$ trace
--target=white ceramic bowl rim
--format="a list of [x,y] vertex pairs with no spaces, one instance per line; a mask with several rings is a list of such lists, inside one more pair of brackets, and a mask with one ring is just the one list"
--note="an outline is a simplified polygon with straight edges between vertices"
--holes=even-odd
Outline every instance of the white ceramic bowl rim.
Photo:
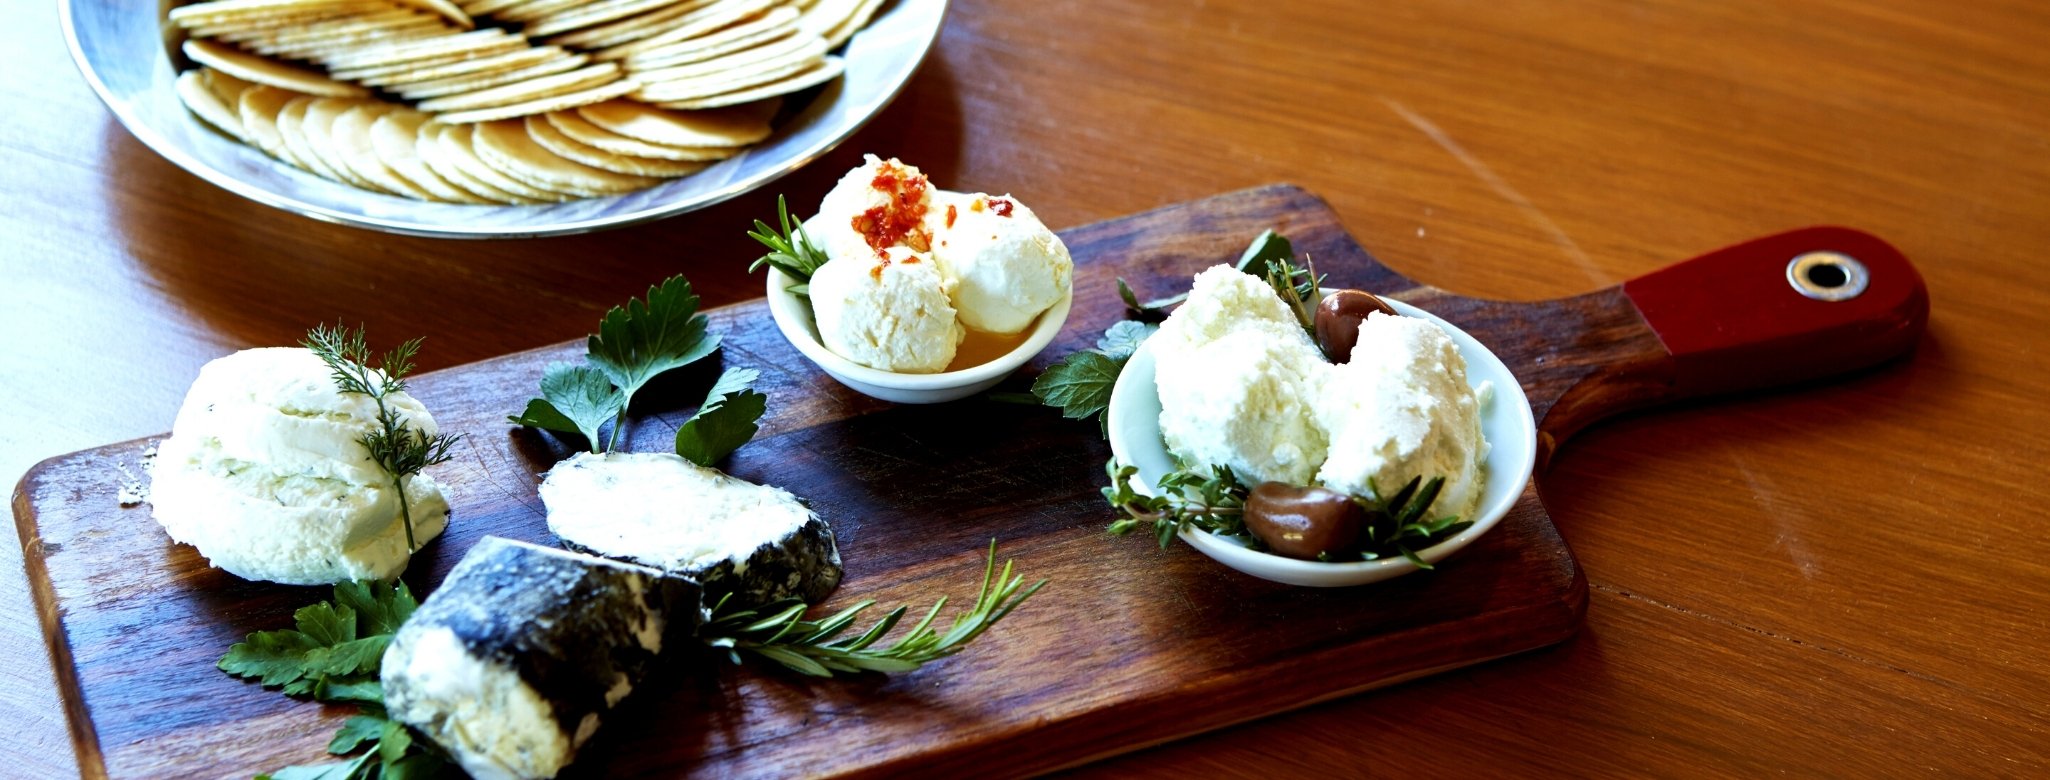
[[809,303],[786,289],[797,282],[779,270],[770,267],[766,284],[766,294],[772,315],[783,334],[801,353],[830,373],[860,382],[887,388],[916,391],[935,390],[979,383],[1009,374],[1043,350],[1056,337],[1066,321],[1072,302],[1072,285],[1053,306],[1038,317],[1025,341],[1002,356],[982,364],[954,371],[928,374],[915,374],[884,371],[855,363],[826,348],[820,341]]
[[[1429,319],[1444,328],[1467,362],[1469,382],[1493,381],[1493,396],[1482,410],[1484,428],[1489,430],[1489,446],[1482,500],[1469,528],[1416,554],[1426,562],[1437,563],[1495,527],[1522,496],[1535,463],[1536,443],[1534,419],[1527,398],[1513,375],[1497,356],[1467,333],[1436,316],[1401,301],[1388,300],[1401,314]],[[1417,570],[1413,562],[1399,557],[1357,562],[1324,562],[1295,559],[1249,549],[1234,541],[1190,528],[1180,536],[1202,552],[1235,569],[1268,579],[1300,585],[1333,586],[1366,584]],[[1146,493],[1154,490],[1161,470],[1158,463],[1143,463],[1156,447],[1163,455],[1166,447],[1160,440],[1157,410],[1148,419],[1134,407],[1159,408],[1150,344],[1142,343],[1112,391],[1108,424],[1112,451],[1121,463],[1142,468],[1134,487]]]

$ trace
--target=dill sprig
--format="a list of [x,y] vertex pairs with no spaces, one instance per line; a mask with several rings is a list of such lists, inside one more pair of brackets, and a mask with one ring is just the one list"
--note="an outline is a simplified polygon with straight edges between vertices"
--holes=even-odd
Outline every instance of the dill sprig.
[[991,540],[980,590],[972,607],[957,617],[943,635],[932,626],[948,599],[942,595],[908,634],[887,647],[874,647],[906,614],[909,606],[899,606],[859,636],[840,637],[864,611],[877,602],[866,599],[824,620],[804,620],[808,605],[795,598],[782,599],[754,609],[742,609],[729,604],[730,594],[713,606],[711,618],[700,628],[700,637],[711,646],[725,649],[734,663],[741,663],[741,652],[755,654],[805,675],[821,677],[862,672],[900,673],[960,652],[965,646],[1010,613],[1047,583],[1043,579],[1026,587],[1009,560],[998,574],[993,563],[997,544]]
[[427,435],[411,425],[385,402],[390,395],[406,391],[405,377],[414,367],[413,361],[424,339],[415,337],[380,355],[375,370],[370,366],[371,355],[364,328],[348,329],[339,324],[330,328],[324,324],[311,329],[300,343],[327,364],[340,393],[370,396],[377,408],[377,429],[365,434],[358,440],[391,479],[405,526],[409,553],[418,549],[404,480],[430,466],[450,460],[450,449],[461,439],[460,434]]
[[801,221],[793,221],[788,211],[785,197],[778,195],[779,232],[759,219],[754,221],[755,228],[747,234],[770,250],[748,268],[750,274],[765,265],[773,266],[799,283],[790,289],[803,295],[811,277],[828,259],[826,253],[812,242],[804,230]]

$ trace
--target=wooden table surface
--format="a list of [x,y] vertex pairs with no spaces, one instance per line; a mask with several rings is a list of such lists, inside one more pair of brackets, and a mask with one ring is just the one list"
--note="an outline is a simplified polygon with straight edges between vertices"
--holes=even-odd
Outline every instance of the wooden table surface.
[[[1545,478],[1547,506],[1588,573],[1593,597],[1584,631],[1557,647],[1111,759],[1079,773],[1107,777],[1406,775],[2039,775],[2050,770],[2050,537],[2044,533],[2050,446],[2050,262],[2050,8],[2035,0],[1570,3],[1299,0],[957,2],[933,59],[874,125],[808,170],[724,206],[646,226],[586,237],[468,244],[382,235],[277,213],[217,189],[158,158],[113,121],[69,63],[50,1],[20,2],[0,34],[0,151],[0,402],[0,475],[11,480],[42,457],[164,431],[199,365],[237,348],[289,343],[320,319],[366,322],[381,340],[427,333],[424,369],[453,365],[583,335],[601,311],[667,274],[685,271],[714,305],[758,295],[743,225],[772,212],[775,191],[812,204],[863,151],[905,157],[951,188],[1015,192],[1057,229],[1269,181],[1293,181],[1327,197],[1367,249],[1409,277],[1470,295],[1539,300],[1606,286],[1724,244],[1798,225],[1839,222],[1883,235],[1919,264],[1934,301],[1928,337],[1910,360],[1837,382],[1650,412],[1594,428],[1568,447]],[[33,777],[76,774],[45,651],[12,544],[0,564],[0,775]]]

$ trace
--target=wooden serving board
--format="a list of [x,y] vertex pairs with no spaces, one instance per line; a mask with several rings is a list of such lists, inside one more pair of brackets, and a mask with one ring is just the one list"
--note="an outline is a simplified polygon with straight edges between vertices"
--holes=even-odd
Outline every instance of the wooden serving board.
[[[809,500],[837,531],[848,575],[828,609],[863,598],[922,606],[941,593],[969,599],[989,539],[1030,579],[1049,578],[1044,591],[964,653],[905,676],[818,681],[687,652],[673,654],[662,678],[628,699],[580,755],[570,777],[1034,774],[1428,674],[1550,645],[1574,633],[1587,602],[1584,578],[1531,487],[1498,528],[1436,570],[1361,588],[1322,590],[1284,586],[1234,573],[1180,544],[1163,551],[1146,538],[1109,538],[1101,530],[1112,517],[1098,496],[1109,451],[1093,423],[1063,420],[1053,410],[973,399],[937,406],[897,406],[863,397],[827,379],[781,338],[761,300],[711,311],[722,353],[642,392],[628,448],[662,452],[722,363],[758,368],[771,405],[760,435],[725,464],[733,475],[782,486]],[[34,597],[46,630],[82,768],[89,777],[228,777],[325,760],[323,747],[350,709],[293,700],[217,672],[214,661],[246,633],[289,626],[293,609],[328,596],[326,590],[245,582],[212,568],[190,547],[171,543],[143,507],[119,508],[115,494],[151,441],[139,440],[46,460],[25,477],[12,499]],[[1468,329],[1516,370],[1536,410],[1546,451],[1597,416],[1706,388],[1687,372],[1701,360],[1665,346],[1645,296],[1621,287],[1558,302],[1510,303],[1465,299],[1410,282],[1372,260],[1315,195],[1275,185],[1066,231],[1077,265],[1073,314],[1061,336],[1022,376],[1092,342],[1123,314],[1113,280],[1123,276],[1145,296],[1185,289],[1192,273],[1233,259],[1259,230],[1280,229],[1338,285],[1391,293]],[[579,357],[582,340],[419,376],[412,387],[446,429],[466,434],[455,459],[432,472],[447,485],[455,513],[449,532],[422,550],[406,579],[424,595],[482,535],[551,542],[535,490],[539,475],[571,451],[549,436],[505,423],[534,394],[546,363]],[[1818,374],[1812,360],[1762,373],[1766,381]]]

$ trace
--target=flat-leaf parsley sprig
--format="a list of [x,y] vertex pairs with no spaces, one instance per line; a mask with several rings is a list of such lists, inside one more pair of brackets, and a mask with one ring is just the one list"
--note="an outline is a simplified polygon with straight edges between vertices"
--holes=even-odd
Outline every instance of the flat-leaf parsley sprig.
[[1074,419],[1098,418],[1100,431],[1107,437],[1107,419],[1104,413],[1108,406],[1111,392],[1121,371],[1140,344],[1158,330],[1158,325],[1130,320],[1123,320],[1112,325],[1098,341],[1095,347],[1072,353],[1048,368],[1036,379],[1031,389],[1033,396],[1044,405],[1061,409],[1065,418]]
[[[516,424],[585,436],[593,452],[602,452],[617,446],[634,393],[659,374],[690,364],[711,354],[720,345],[721,335],[707,333],[708,318],[697,312],[699,300],[685,276],[676,275],[649,289],[644,302],[638,298],[609,310],[600,321],[599,332],[587,338],[587,364],[554,363],[547,367],[541,383],[542,398],[530,400],[521,414],[507,418]],[[600,436],[609,421],[609,436]]]
[[406,479],[430,466],[450,460],[450,450],[460,441],[461,435],[443,433],[431,437],[399,415],[385,400],[392,394],[406,392],[404,378],[414,367],[413,360],[424,339],[412,338],[380,356],[374,371],[369,364],[371,357],[363,327],[351,330],[338,324],[332,328],[322,325],[311,329],[301,343],[327,365],[340,392],[369,396],[377,407],[377,429],[358,439],[391,480],[403,518],[409,552],[418,550],[405,485]]
[[874,646],[906,615],[909,606],[899,606],[867,630],[855,636],[842,636],[863,611],[877,603],[866,599],[824,620],[803,619],[809,605],[789,597],[752,610],[733,607],[723,597],[713,608],[712,618],[700,628],[699,637],[712,647],[725,649],[734,663],[742,663],[742,653],[758,656],[808,676],[824,677],[868,671],[886,673],[907,672],[960,651],[1046,585],[1044,579],[1027,586],[1008,560],[999,574],[995,567],[996,542],[991,540],[980,590],[972,606],[956,618],[944,634],[932,626],[948,599],[942,595],[908,634],[887,647]]

